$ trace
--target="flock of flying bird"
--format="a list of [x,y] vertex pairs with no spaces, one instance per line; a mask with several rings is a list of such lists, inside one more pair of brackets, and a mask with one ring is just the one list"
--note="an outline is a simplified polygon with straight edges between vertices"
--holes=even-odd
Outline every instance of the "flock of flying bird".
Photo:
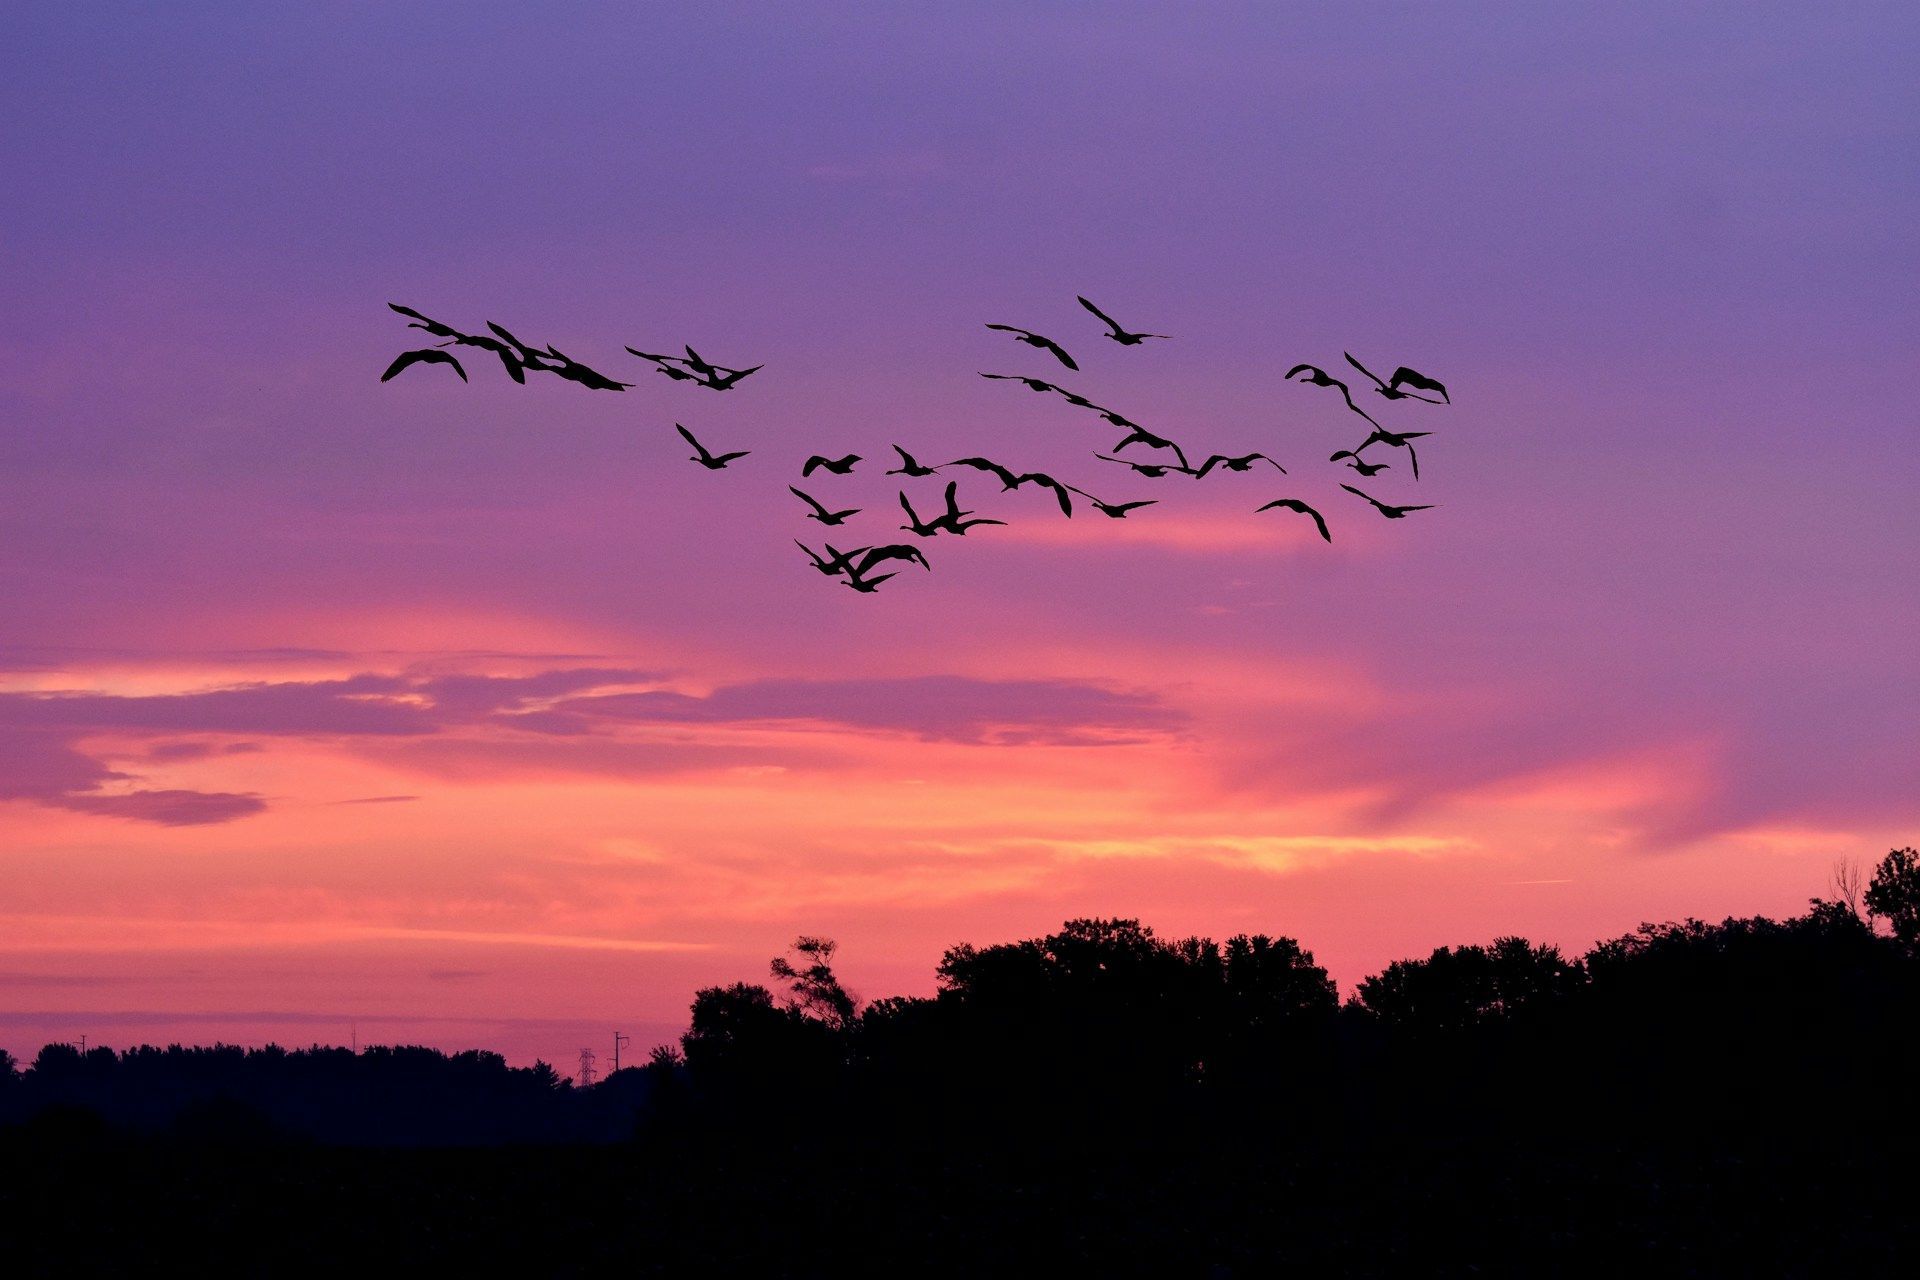
[[[487,322],[487,334],[468,334],[397,303],[388,304],[414,327],[442,342],[400,354],[380,377],[385,383],[415,364],[445,364],[465,382],[468,374],[452,348],[469,348],[496,356],[514,382],[524,384],[528,372],[548,373],[594,390],[623,391],[631,387],[569,357],[553,346],[531,347],[498,324]],[[1217,469],[1248,474],[1261,462],[1285,476],[1287,468],[1259,451],[1237,456],[1213,454],[1195,467],[1180,444],[1053,382],[1020,374],[982,373],[981,378],[1017,383],[1037,394],[1057,396],[1125,433],[1107,452],[1092,455],[1150,480],[1177,474],[1201,480]],[[1002,493],[1032,485],[1052,494],[1066,518],[1073,515],[1075,494],[1107,518],[1119,519],[1160,500],[1109,502],[1042,472],[1019,472],[977,455],[928,466],[896,444],[899,464],[883,474],[911,478],[931,477],[949,468],[967,468],[999,480]],[[1339,391],[1347,408],[1369,424],[1370,434],[1358,446],[1333,453],[1329,459],[1368,479],[1393,465],[1362,456],[1376,446],[1403,452],[1412,477],[1419,480],[1419,462],[1414,442],[1431,432],[1388,430],[1356,403],[1348,383],[1309,363],[1290,368],[1286,379]],[[918,545],[898,542],[843,550],[824,542],[824,554],[795,539],[816,571],[860,593],[871,593],[898,572],[874,573],[875,568],[897,561],[931,569]],[[763,366],[736,368],[711,363],[687,345],[684,357],[625,349],[671,379],[718,391],[730,390]],[[1006,524],[960,507],[957,480],[946,484],[942,509],[924,518],[903,490],[898,500],[908,522],[899,528],[925,540],[942,535],[962,536],[975,527]],[[1384,380],[1349,353],[1344,357],[1382,399],[1451,404],[1443,383],[1402,365]],[[996,323],[985,328],[1013,335],[1014,341],[1047,353],[1069,371],[1081,368],[1059,341],[1027,329]],[[752,451],[711,452],[684,424],[674,428],[694,451],[689,460],[711,471],[723,471]],[[1077,302],[1106,326],[1105,337],[1126,348],[1168,335],[1127,330],[1084,296]],[[789,490],[824,529],[842,526],[862,508],[833,509],[791,483]],[[801,467],[800,480],[820,475],[847,476],[865,459],[852,453],[834,458],[813,454]],[[1286,510],[1308,517],[1326,542],[1333,540],[1323,513],[1298,498],[1282,496],[1255,511]],[[1399,519],[1432,505],[1392,506],[1344,482],[1338,487],[1366,501],[1385,518]],[[1145,447],[1151,460],[1118,456],[1135,445]]]

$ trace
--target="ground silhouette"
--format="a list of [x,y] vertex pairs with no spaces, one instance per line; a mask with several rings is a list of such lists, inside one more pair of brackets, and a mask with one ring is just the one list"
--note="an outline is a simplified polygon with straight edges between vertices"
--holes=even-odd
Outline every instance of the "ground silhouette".
[[1890,1273],[1920,1240],[1911,1209],[1914,1080],[1920,1077],[1920,858],[1901,848],[1834,900],[1815,898],[1801,916],[1651,923],[1573,957],[1518,937],[1436,949],[1367,977],[1345,1003],[1311,952],[1289,937],[1163,938],[1136,919],[1078,919],[1043,937],[946,951],[933,996],[860,1000],[834,974],[835,943],[803,936],[767,977],[697,991],[682,1041],[582,1089],[545,1064],[513,1069],[498,1054],[403,1048],[42,1048],[29,1065],[0,1054],[0,1216],[23,1224],[12,1253],[29,1273],[84,1251],[103,1266],[190,1247],[212,1269],[258,1269],[262,1249],[295,1249],[308,1265],[409,1261],[497,1267],[510,1259],[549,1273],[614,1265],[656,1274],[751,1267],[781,1275],[903,1269],[947,1275],[1051,1267],[1136,1274],[1254,1275],[1279,1264],[1352,1274],[1489,1274],[1577,1268],[1674,1274]]

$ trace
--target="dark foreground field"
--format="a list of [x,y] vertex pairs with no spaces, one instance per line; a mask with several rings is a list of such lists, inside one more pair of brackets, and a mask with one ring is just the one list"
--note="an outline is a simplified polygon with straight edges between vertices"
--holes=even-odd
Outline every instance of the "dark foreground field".
[[751,1155],[709,1150],[609,1147],[406,1150],[299,1147],[226,1149],[112,1142],[44,1131],[8,1140],[0,1204],[12,1274],[73,1274],[183,1264],[202,1274],[385,1273],[400,1266],[532,1274],[991,1275],[1550,1274],[1816,1276],[1907,1274],[1920,1242],[1912,1190],[1854,1137],[1787,1143],[1758,1134],[1749,1146],[1450,1147],[1432,1144],[1287,1152],[1218,1144],[1115,1155],[1046,1145],[944,1158],[816,1146]]

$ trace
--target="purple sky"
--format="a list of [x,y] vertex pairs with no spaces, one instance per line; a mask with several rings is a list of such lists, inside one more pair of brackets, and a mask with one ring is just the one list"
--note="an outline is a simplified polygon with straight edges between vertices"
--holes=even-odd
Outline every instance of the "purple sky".
[[[91,1010],[150,1036],[257,1038],[353,1012],[431,1040],[436,1018],[500,1019],[515,1053],[571,1051],[542,1017],[671,1026],[694,982],[754,975],[794,931],[831,932],[872,993],[923,986],[943,946],[1034,931],[1092,910],[1139,915],[1169,931],[1295,933],[1350,982],[1398,954],[1509,929],[1576,947],[1655,915],[1792,910],[1840,857],[1875,858],[1920,820],[1915,286],[1920,283],[1920,19],[1910,7],[1425,5],[130,6],[16,5],[0,71],[0,934],[0,1042],[78,1033]],[[1159,506],[1118,525],[965,477],[972,504],[1013,524],[928,545],[935,564],[862,599],[808,571],[789,540],[813,533],[783,488],[812,451],[874,459],[814,489],[869,509],[858,542],[891,536],[895,486],[877,473],[895,441],[929,461],[977,452]],[[1374,404],[1393,426],[1431,430],[1419,485],[1389,471],[1377,492],[1437,508],[1389,525],[1338,491],[1325,455],[1358,439],[1333,393],[1282,380],[1295,361],[1338,367],[1342,350],[1446,379],[1452,408]],[[639,385],[615,396],[541,379],[516,388],[487,359],[375,381],[409,337],[389,299],[471,329],[491,318]],[[1272,452],[1293,474],[1144,482],[1086,456],[1110,439],[1062,404],[975,376],[984,370],[1051,376],[1201,450]],[[667,382],[620,350],[685,344],[760,373],[726,396]],[[1100,339],[1074,294],[1172,339],[1126,350]],[[752,457],[723,475],[688,465],[674,421]],[[982,321],[1049,332],[1086,366],[1070,377]],[[1256,504],[1291,494],[1328,511],[1334,545]],[[326,986],[345,966],[367,978],[359,995]]]

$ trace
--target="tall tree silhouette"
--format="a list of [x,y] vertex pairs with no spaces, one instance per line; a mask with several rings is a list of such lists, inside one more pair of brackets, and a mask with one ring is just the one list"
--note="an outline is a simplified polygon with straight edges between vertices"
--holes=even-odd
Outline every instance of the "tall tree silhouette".
[[1864,902],[1869,914],[1888,920],[1895,938],[1910,946],[1920,944],[1920,855],[1912,846],[1893,849],[1875,868],[1864,896]]

